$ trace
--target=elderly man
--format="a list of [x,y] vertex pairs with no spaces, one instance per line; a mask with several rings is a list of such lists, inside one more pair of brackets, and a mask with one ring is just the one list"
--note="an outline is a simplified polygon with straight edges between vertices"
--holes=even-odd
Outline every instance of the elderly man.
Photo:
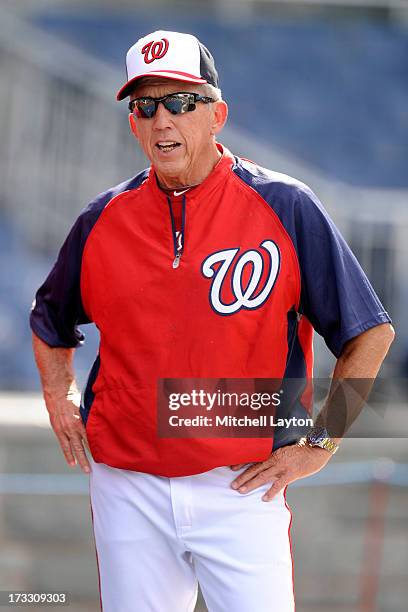
[[[284,494],[287,484],[322,469],[339,444],[324,427],[313,428],[300,443],[294,432],[276,431],[275,438],[159,437],[157,429],[156,401],[158,379],[197,378],[269,379],[312,376],[312,332],[318,330],[337,359],[333,378],[375,378],[394,336],[389,319],[358,263],[315,195],[305,184],[232,155],[216,138],[227,120],[227,104],[222,99],[212,55],[196,38],[188,34],[159,31],[140,39],[127,53],[128,81],[117,95],[119,100],[130,97],[130,127],[152,166],[99,196],[80,214],[62,248],[55,265],[37,294],[31,317],[34,349],[50,419],[68,464],[90,472],[90,487],[103,612],[185,612],[194,610],[198,580],[210,612],[293,612],[294,600],[289,529],[291,517]],[[100,331],[100,349],[79,406],[72,362],[75,348],[84,340],[78,324],[94,322]]]

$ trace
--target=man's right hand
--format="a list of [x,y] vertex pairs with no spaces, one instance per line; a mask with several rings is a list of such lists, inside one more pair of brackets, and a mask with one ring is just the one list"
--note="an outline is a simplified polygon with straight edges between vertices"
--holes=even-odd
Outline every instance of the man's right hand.
[[84,473],[88,473],[92,470],[85,451],[85,447],[89,448],[85,427],[82,421],[79,410],[80,402],[80,397],[78,393],[70,397],[46,402],[51,425],[56,435],[66,460],[69,466],[73,467],[78,463]]
[[33,332],[32,336],[34,356],[39,370],[44,397],[50,420],[51,425],[56,435],[68,465],[74,467],[78,462],[83,472],[88,473],[92,470],[85,451],[85,446],[89,448],[85,428],[80,415],[80,394],[76,385],[73,364],[74,348],[51,347]]

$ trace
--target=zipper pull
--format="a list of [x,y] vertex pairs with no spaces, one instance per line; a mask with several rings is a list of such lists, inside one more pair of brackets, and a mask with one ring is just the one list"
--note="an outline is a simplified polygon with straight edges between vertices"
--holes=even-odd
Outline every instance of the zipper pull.
[[174,260],[172,265],[173,269],[175,269],[179,267],[181,257],[181,253],[177,253],[177,254]]

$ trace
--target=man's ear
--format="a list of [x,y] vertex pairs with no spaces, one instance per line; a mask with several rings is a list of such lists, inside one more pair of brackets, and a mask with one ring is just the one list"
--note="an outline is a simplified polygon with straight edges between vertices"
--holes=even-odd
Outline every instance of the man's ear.
[[213,119],[211,127],[211,132],[213,135],[217,134],[221,131],[225,124],[227,120],[228,114],[228,106],[226,102],[222,100],[220,100],[214,103],[213,115]]
[[138,133],[136,121],[134,116],[133,113],[129,113],[128,118],[130,128],[136,139],[138,139]]

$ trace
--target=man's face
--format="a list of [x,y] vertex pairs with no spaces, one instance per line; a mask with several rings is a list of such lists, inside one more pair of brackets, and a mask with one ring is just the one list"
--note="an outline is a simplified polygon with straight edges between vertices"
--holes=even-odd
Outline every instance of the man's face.
[[[215,135],[222,127],[226,118],[226,111],[221,122],[219,104],[226,108],[225,102],[219,102],[208,104],[197,102],[195,110],[178,115],[172,114],[160,103],[156,113],[153,118],[141,118],[132,116],[133,130],[145,154],[153,165],[160,182],[163,186],[174,187],[200,182],[202,170],[210,166],[209,172],[214,165],[213,161],[218,154],[215,145]],[[171,93],[182,92],[205,94],[200,86],[185,82],[168,80],[146,79],[135,90],[130,97],[131,100],[141,96],[161,97]]]

